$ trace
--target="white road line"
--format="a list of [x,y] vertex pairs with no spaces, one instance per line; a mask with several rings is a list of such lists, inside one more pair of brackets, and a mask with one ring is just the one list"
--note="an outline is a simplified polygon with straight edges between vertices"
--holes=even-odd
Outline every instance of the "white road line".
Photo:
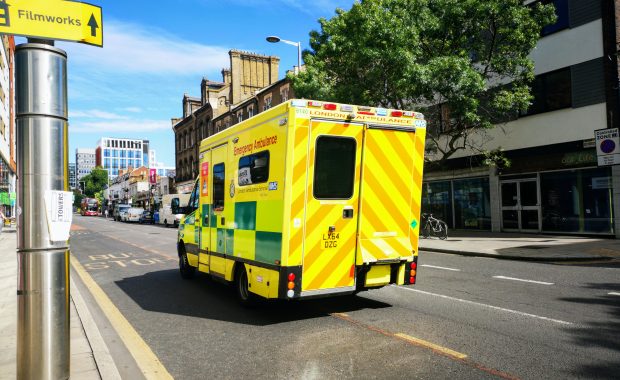
[[438,266],[422,264],[419,266],[425,267],[437,269],[441,269],[451,271],[462,271],[459,269],[451,268]]
[[572,325],[573,323],[561,320],[546,317],[514,310],[495,306],[472,301],[444,295],[401,286],[392,285],[400,289],[401,289],[418,293],[435,296],[446,299],[460,302],[473,305],[480,306],[492,309],[529,317],[547,321],[565,325]]
[[609,292],[608,295],[620,296],[620,293],[618,292]]
[[554,283],[538,281],[522,279],[510,277],[502,276],[493,276],[493,278],[500,279],[518,281],[522,282],[533,283],[543,285],[554,285]]

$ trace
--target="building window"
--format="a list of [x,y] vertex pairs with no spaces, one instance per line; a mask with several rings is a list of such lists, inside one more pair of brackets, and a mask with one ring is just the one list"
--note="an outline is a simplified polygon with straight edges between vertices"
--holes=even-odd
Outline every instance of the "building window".
[[265,95],[264,102],[263,111],[267,110],[272,107],[272,95],[270,94],[266,96]]
[[267,182],[269,177],[269,151],[263,151],[249,155],[239,158],[238,185],[243,186]]
[[282,102],[286,102],[289,98],[289,88],[288,84],[284,86],[283,86],[280,91]]
[[489,178],[475,178],[473,179],[454,180],[453,185],[455,228],[464,229],[476,229],[491,230],[490,191]]
[[317,138],[315,152],[315,167],[313,193],[316,199],[348,199],[352,197],[354,188],[356,150],[357,143],[354,138],[327,136],[321,136]]
[[539,75],[535,79],[531,86],[531,91],[534,99],[528,110],[523,116],[530,115],[567,108],[572,106],[572,97],[571,74],[570,68],[566,68]]
[[243,111],[238,111],[236,115],[237,115],[237,120],[238,122],[242,122],[243,120]]
[[546,36],[560,31],[569,28],[569,0],[541,0],[533,3],[530,5],[538,4],[538,3],[546,5],[549,4],[553,4],[555,9],[555,13],[557,17],[557,21],[553,24],[549,25],[545,27],[541,30],[541,36]]
[[612,179],[610,168],[590,169],[540,173],[540,183],[542,214],[542,230],[552,232],[566,232],[610,234],[614,234],[614,215],[612,201]]
[[254,105],[251,105],[247,108],[248,118],[250,118],[254,116]]
[[451,181],[441,181],[439,182],[428,182],[423,184],[422,193],[422,212],[431,214],[435,217],[444,221],[452,228],[453,226],[452,219],[452,198]]

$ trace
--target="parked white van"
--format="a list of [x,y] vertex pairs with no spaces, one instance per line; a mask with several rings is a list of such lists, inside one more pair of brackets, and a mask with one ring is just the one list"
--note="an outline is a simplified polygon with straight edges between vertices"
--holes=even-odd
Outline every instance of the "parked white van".
[[176,214],[172,211],[178,208],[187,206],[189,199],[191,194],[167,194],[162,196],[162,200],[161,205],[159,211],[159,224],[163,224],[167,227],[172,225],[176,227],[179,225],[179,222],[184,215],[178,213]]

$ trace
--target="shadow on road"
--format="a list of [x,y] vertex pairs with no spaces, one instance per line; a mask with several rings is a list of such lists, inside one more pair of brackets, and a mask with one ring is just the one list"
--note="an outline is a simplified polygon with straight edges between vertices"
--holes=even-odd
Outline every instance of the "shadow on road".
[[[594,321],[585,323],[583,327],[575,328],[569,330],[574,336],[575,343],[583,347],[595,349],[602,349],[611,350],[614,354],[615,359],[611,361],[606,361],[600,360],[595,363],[585,364],[579,369],[578,374],[585,377],[594,377],[602,379],[617,379],[620,372],[620,301],[618,296],[610,295],[604,295],[594,298],[562,298],[561,300],[567,302],[578,303],[586,305],[601,305],[608,308],[609,318],[604,321]],[[620,291],[620,283],[607,283],[599,284],[589,284],[587,288],[609,291]]]
[[217,320],[250,325],[262,326],[327,316],[331,313],[337,313],[348,312],[363,309],[374,309],[391,307],[392,305],[356,296],[345,296],[293,302],[262,302],[254,308],[244,308],[239,304],[231,287],[212,280],[206,275],[198,273],[193,280],[182,280],[178,270],[165,270],[145,274],[116,281],[116,284],[142,308],[149,311]]

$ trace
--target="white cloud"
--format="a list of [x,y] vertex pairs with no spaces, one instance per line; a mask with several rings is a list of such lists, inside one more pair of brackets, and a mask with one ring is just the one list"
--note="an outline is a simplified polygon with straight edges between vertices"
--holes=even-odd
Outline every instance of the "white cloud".
[[82,110],[72,111],[69,112],[69,118],[82,118],[97,119],[114,120],[118,120],[127,119],[127,117],[122,115],[117,114],[99,110],[96,109],[88,110],[80,111]]
[[140,25],[108,20],[105,25],[104,38],[104,48],[98,48],[77,44],[60,44],[68,53],[70,65],[74,62],[84,68],[95,71],[136,73],[202,75],[208,72],[217,72],[222,68],[228,66],[229,58],[227,48],[206,45],[180,38],[161,29],[151,28]]
[[130,132],[135,133],[171,130],[172,126],[170,120],[121,120],[117,121],[96,121],[90,122],[70,123],[70,133],[95,133],[99,134],[106,133],[125,133]]
[[126,112],[138,113],[142,112],[142,109],[139,107],[127,107],[122,110],[128,111]]

